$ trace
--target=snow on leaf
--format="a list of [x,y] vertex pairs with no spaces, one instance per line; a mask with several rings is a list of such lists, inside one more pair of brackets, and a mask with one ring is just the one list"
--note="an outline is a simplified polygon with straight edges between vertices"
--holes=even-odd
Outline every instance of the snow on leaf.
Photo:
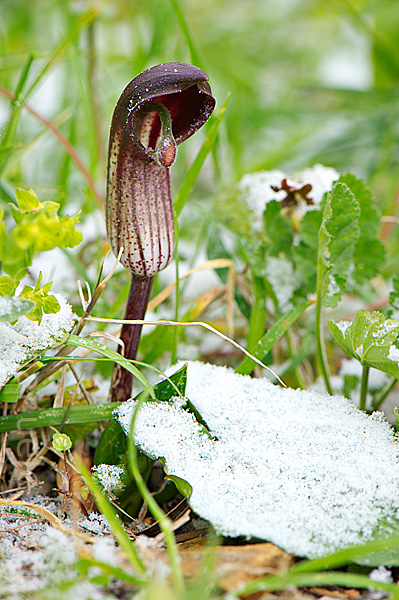
[[[208,424],[213,438],[206,437],[194,417],[181,408],[181,399],[172,404],[147,402],[141,406],[134,433],[135,442],[144,451],[154,456],[163,456],[168,473],[181,477],[193,487],[189,502],[194,511],[211,522],[218,532],[230,536],[252,536],[270,541],[297,555],[313,557],[371,539],[384,518],[395,520],[399,512],[397,493],[399,482],[399,448],[395,434],[379,413],[371,417],[355,408],[352,402],[342,397],[322,395],[315,392],[279,388],[264,379],[255,379],[235,374],[229,369],[201,363],[189,362],[186,394]],[[134,400],[117,408],[117,419],[128,433],[135,405]]]
[[99,465],[92,467],[92,471],[98,479],[101,484],[104,491],[107,492],[115,491],[123,488],[124,484],[123,480],[124,480],[126,473],[124,466],[118,466],[101,463]]
[[67,332],[73,328],[74,318],[71,307],[62,296],[55,294],[61,306],[59,313],[44,315],[40,325],[36,322],[30,320],[24,316],[19,318],[13,326],[9,323],[0,323],[0,387],[4,385],[8,380],[15,375],[21,366],[36,354],[59,344]]
[[354,320],[350,323],[347,321],[336,323],[329,321],[329,327],[336,341],[343,351],[354,358],[358,359],[362,365],[378,369],[395,377],[399,378],[399,368],[397,361],[393,360],[393,345],[399,334],[399,320],[391,319],[385,319],[384,315],[376,311],[371,314],[362,309],[357,311]]

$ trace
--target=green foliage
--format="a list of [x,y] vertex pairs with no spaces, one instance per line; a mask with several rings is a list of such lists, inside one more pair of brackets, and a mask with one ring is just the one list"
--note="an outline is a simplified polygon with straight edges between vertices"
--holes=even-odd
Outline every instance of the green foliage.
[[[287,331],[300,316],[309,306],[309,302],[306,301],[301,303],[280,318],[270,329],[266,334],[259,339],[256,345],[252,350],[252,354],[257,358],[263,360],[267,353],[271,350],[274,345]],[[240,374],[248,374],[253,370],[255,363],[249,357],[245,357],[237,369],[236,372]]]
[[56,451],[60,452],[64,452],[71,449],[72,445],[72,442],[68,435],[61,433],[57,433],[53,434],[52,442],[52,446]]
[[363,181],[348,173],[341,176],[339,181],[343,183],[350,189],[359,205],[360,209],[360,216],[359,221],[360,233],[359,238],[355,246],[353,259],[355,268],[353,275],[355,282],[359,283],[364,280],[368,280],[378,275],[384,263],[386,253],[383,243],[378,239],[381,217],[381,212],[375,202],[369,189]]
[[32,265],[33,256],[37,253],[50,250],[56,247],[65,248],[71,248],[82,242],[82,233],[75,227],[78,221],[78,214],[72,217],[66,216],[61,218],[57,213],[60,205],[51,201],[40,202],[33,190],[16,189],[17,205],[10,205],[10,209],[16,225],[7,231],[4,221],[1,223],[0,234],[0,257],[2,270],[16,280],[22,279],[27,273],[27,268]]
[[[82,234],[76,227],[78,215],[61,217],[57,214],[59,209],[59,204],[51,201],[40,202],[34,190],[26,190],[19,188],[16,192],[16,205],[10,204],[10,212],[16,224],[7,230],[4,211],[0,210],[0,267],[7,275],[0,276],[0,296],[8,296],[13,307],[9,321],[14,321],[22,314],[26,314],[30,319],[40,321],[44,313],[49,314],[57,313],[60,307],[56,298],[50,294],[51,282],[41,286],[41,273],[34,287],[25,285],[19,297],[25,301],[12,299],[21,279],[26,276],[36,254],[56,248],[71,248],[82,242]],[[24,311],[29,305],[31,310]]]
[[389,302],[393,309],[398,310],[399,310],[399,275],[397,275],[393,277],[392,282],[393,290],[390,292],[389,297]]
[[336,183],[333,187],[332,192],[328,194],[327,200],[319,233],[318,260],[318,286],[320,285],[321,300],[325,306],[335,307],[341,297],[342,293],[346,290],[349,272],[353,263],[354,249],[360,234],[359,222],[360,216],[360,207],[353,194],[344,183]]
[[267,248],[269,256],[278,256],[282,252],[289,253],[292,246],[293,238],[293,229],[290,221],[282,216],[282,207],[280,203],[276,201],[271,201],[267,203],[264,213],[264,228],[267,238]]
[[390,319],[386,319],[382,313],[376,311],[371,314],[362,309],[357,311],[355,318],[352,322],[342,322],[338,325],[331,320],[328,323],[331,331],[336,341],[342,350],[351,357],[355,358],[363,365],[367,367],[374,367],[399,379],[399,370],[398,363],[389,357],[390,350],[399,334],[399,320]]

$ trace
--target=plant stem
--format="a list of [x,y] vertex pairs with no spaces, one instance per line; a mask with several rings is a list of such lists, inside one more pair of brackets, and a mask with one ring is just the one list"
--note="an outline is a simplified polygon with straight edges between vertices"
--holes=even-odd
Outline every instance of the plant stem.
[[[265,330],[266,308],[266,293],[263,279],[253,274],[253,288],[254,296],[249,324],[249,329],[247,337],[247,348],[249,352],[252,352],[256,344],[263,334]],[[252,366],[256,366],[254,362]]]
[[394,388],[397,382],[397,378],[393,378],[390,382],[389,380],[382,389],[379,395],[374,400],[372,404],[373,411],[374,410],[378,410],[381,405],[384,401],[388,395]]
[[368,387],[369,367],[363,365],[362,374],[361,386],[360,401],[359,406],[360,410],[366,410],[366,400]]
[[322,321],[322,304],[320,294],[318,289],[317,295],[315,323],[316,334],[317,352],[317,357],[322,376],[323,376],[326,388],[328,394],[333,395],[333,393],[329,379],[329,375],[327,366],[327,362],[324,343],[324,339],[322,327],[321,323]]
[[178,599],[182,597],[185,588],[178,549],[171,525],[171,521],[158,504],[148,489],[140,471],[137,459],[137,449],[134,443],[134,426],[141,405],[145,399],[143,395],[137,402],[132,419],[130,433],[128,437],[128,447],[129,465],[138,489],[144,501],[147,505],[154,518],[158,523],[164,535],[166,549],[168,553],[174,586],[174,590]]
[[[297,385],[301,389],[306,389],[306,385],[297,365],[293,370],[293,374],[296,380]],[[287,330],[285,334],[289,354],[292,360],[294,359],[294,353],[292,345],[291,336],[289,330]]]
[[[145,314],[153,282],[153,277],[142,277],[132,274],[131,282],[125,314],[125,319],[143,319]],[[110,402],[118,402],[127,400],[131,395],[133,375],[125,369],[116,363],[115,365],[112,377],[110,396]],[[139,343],[142,325],[133,325],[123,324],[120,338],[123,343],[123,348],[120,352],[126,359],[135,359]]]
[[[178,244],[179,238],[179,232],[176,212],[174,215],[175,239],[175,278],[176,282],[175,291],[175,320],[179,322],[180,293],[179,266]],[[178,328],[175,328],[174,331],[172,350],[171,357],[171,364],[175,364],[177,361],[178,332]]]

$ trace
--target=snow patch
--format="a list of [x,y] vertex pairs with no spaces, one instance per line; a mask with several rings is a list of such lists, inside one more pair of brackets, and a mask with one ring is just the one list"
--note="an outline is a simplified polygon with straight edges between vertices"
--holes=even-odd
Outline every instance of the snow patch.
[[0,323],[0,387],[16,374],[21,365],[34,355],[58,344],[62,339],[65,333],[72,329],[74,322],[74,317],[71,307],[63,297],[58,294],[54,294],[60,305],[60,311],[55,314],[45,314],[40,324],[25,317],[20,317],[14,325],[7,323]]
[[[189,504],[199,516],[212,522],[218,532],[232,536],[252,536],[268,540],[295,554],[313,557],[371,539],[380,519],[398,517],[399,447],[395,435],[380,413],[369,416],[358,410],[348,399],[306,391],[280,388],[263,379],[254,379],[236,374],[230,369],[191,361],[188,365],[187,395],[209,426],[212,438],[207,436],[191,414],[181,408],[181,400],[168,403],[145,403],[140,410],[135,427],[135,442],[149,455],[165,457],[167,471],[188,481],[194,489]],[[125,430],[129,432],[135,401],[129,401],[114,412]]]

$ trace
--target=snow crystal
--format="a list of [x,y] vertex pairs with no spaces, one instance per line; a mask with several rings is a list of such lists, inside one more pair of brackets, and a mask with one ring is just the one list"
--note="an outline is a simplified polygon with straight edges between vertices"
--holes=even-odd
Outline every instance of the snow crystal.
[[388,358],[394,362],[395,362],[399,363],[399,350],[395,345],[391,345],[389,349]]
[[269,201],[273,200],[282,201],[286,196],[286,191],[281,191],[275,192],[271,186],[281,187],[282,180],[287,179],[288,184],[296,188],[300,188],[307,184],[312,184],[312,190],[308,195],[313,201],[313,205],[309,206],[304,202],[300,209],[301,213],[317,208],[321,202],[325,193],[331,190],[334,182],[339,179],[339,173],[332,168],[324,166],[320,164],[317,164],[312,167],[304,170],[298,173],[291,178],[283,172],[279,170],[267,171],[261,171],[244,175],[238,185],[239,190],[243,193],[243,198],[254,213],[255,217],[254,224],[254,228],[260,230],[262,222],[262,215],[266,205]]
[[[180,408],[180,403],[145,403],[140,410],[135,427],[135,440],[142,449],[153,456],[163,456],[169,473],[175,474],[189,482],[193,488],[190,505],[199,516],[212,522],[218,532],[232,536],[245,535],[268,540],[295,554],[313,557],[371,539],[379,519],[398,516],[399,448],[395,435],[380,413],[370,416],[360,411],[347,399],[313,392],[280,388],[265,380],[238,375],[229,369],[201,363],[188,363],[187,395],[209,426],[212,438],[208,437],[190,413]],[[131,401],[116,409],[117,418],[128,432],[135,403]]]
[[40,326],[37,321],[32,321],[25,317],[20,317],[17,322],[13,325],[9,323],[0,323],[0,387],[4,385],[10,378],[14,376],[22,364],[28,360],[31,356],[57,344],[62,338],[65,332],[69,332],[72,328],[74,323],[74,318],[71,307],[62,296],[54,293],[61,307],[59,312],[55,314],[45,314],[42,319]]
[[346,331],[350,326],[352,324],[351,321],[347,321],[343,320],[336,323],[335,323],[338,328],[341,332],[344,337],[346,332]]
[[378,568],[372,570],[369,574],[369,578],[375,581],[377,581],[383,583],[392,583],[393,581],[392,575],[390,570],[383,566],[379,566]]
[[108,492],[119,489],[124,485],[122,481],[125,473],[124,467],[112,465],[102,463],[92,468],[93,473],[97,476],[105,492]]
[[339,285],[336,280],[334,276],[331,274],[329,274],[329,283],[327,289],[327,296],[330,298],[339,293],[340,289]]

